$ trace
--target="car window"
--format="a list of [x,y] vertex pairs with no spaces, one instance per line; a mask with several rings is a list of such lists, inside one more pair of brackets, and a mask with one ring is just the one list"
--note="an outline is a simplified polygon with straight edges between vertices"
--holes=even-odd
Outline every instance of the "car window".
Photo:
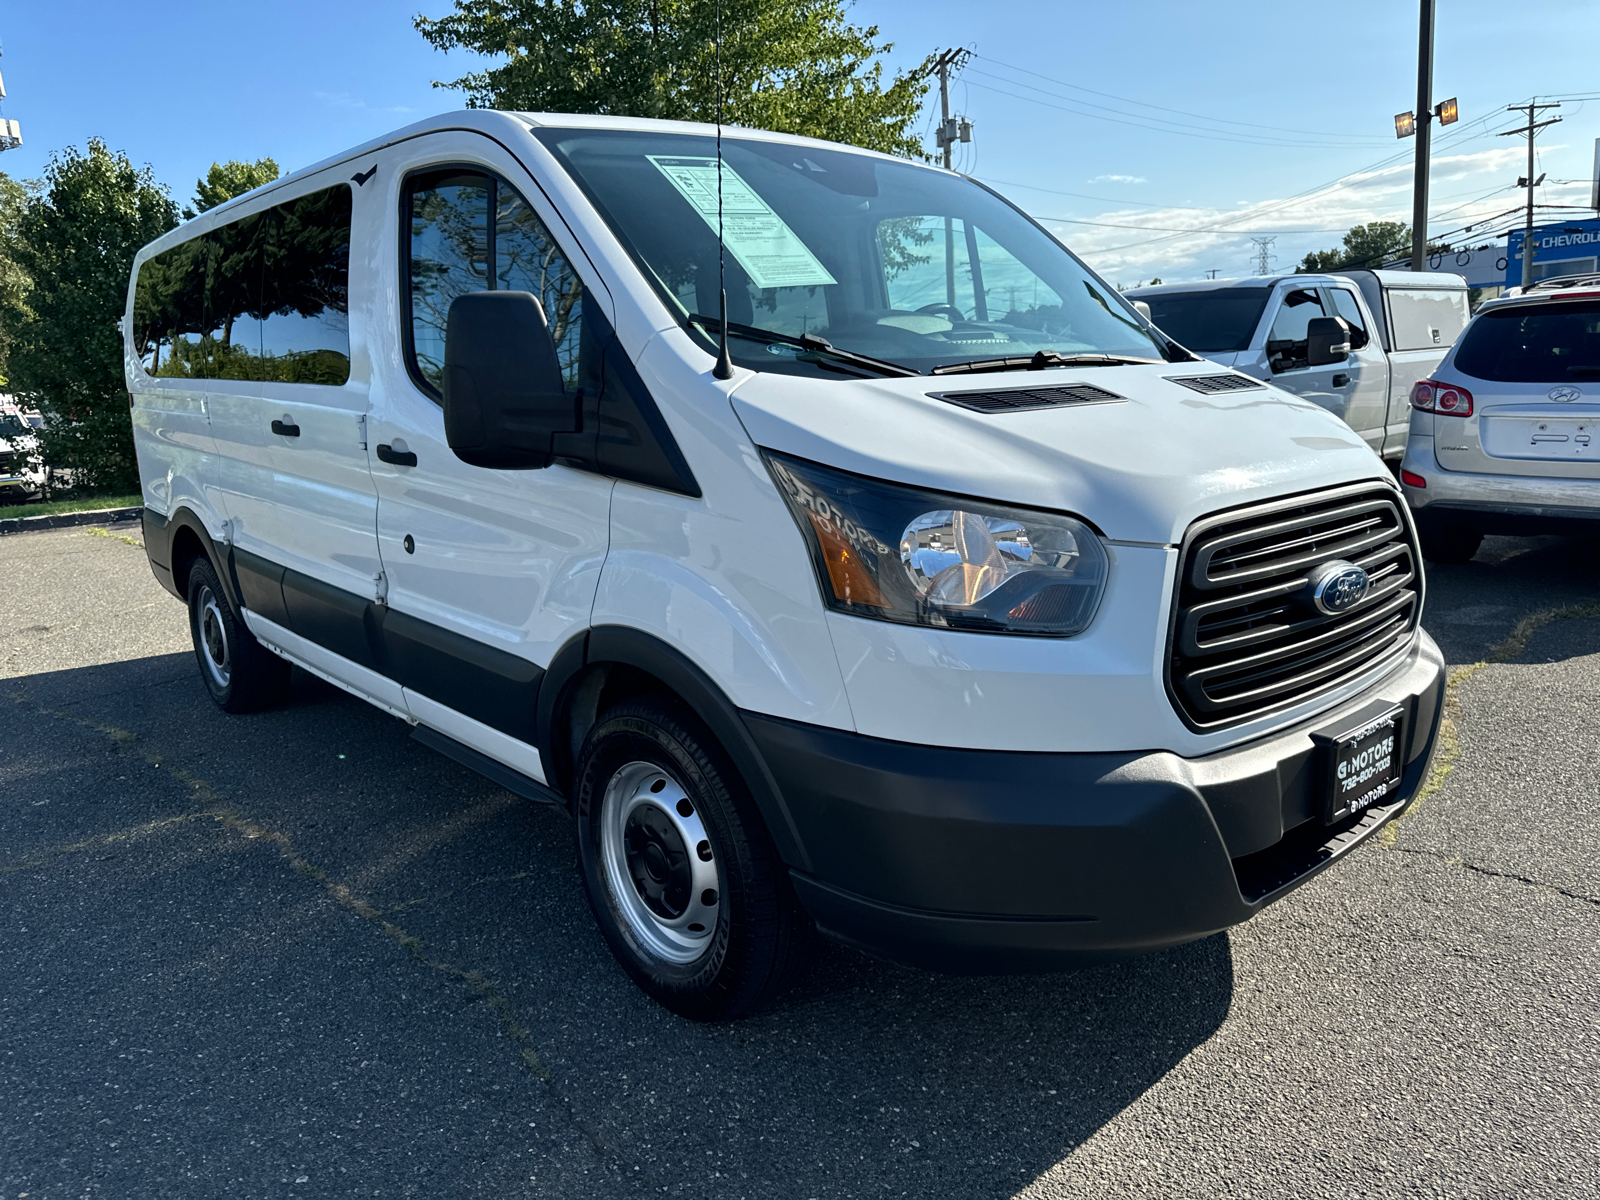
[[1486,381],[1555,384],[1600,381],[1600,301],[1582,301],[1508,307],[1480,313],[1475,322],[1467,329],[1455,354],[1454,367],[1464,374]]
[[583,287],[566,256],[559,249],[543,223],[515,189],[492,174],[450,168],[410,176],[406,188],[408,289],[407,293],[410,365],[415,376],[437,400],[441,395],[446,325],[450,304],[460,295],[483,290],[527,290],[539,299],[555,342],[567,389],[578,390]]
[[1275,371],[1282,371],[1306,366],[1308,326],[1312,319],[1327,315],[1317,291],[1312,288],[1299,288],[1286,293],[1274,318],[1266,346],[1271,367]]
[[1450,347],[1464,329],[1469,317],[1467,295],[1463,290],[1410,288],[1391,288],[1386,290],[1394,348],[1399,351]]
[[348,183],[293,199],[193,237],[141,264],[135,286],[133,344],[146,372],[158,378],[229,379],[343,385],[349,377],[348,282],[352,198]]
[[1131,293],[1150,304],[1153,324],[1188,349],[1204,353],[1229,353],[1248,350],[1272,289],[1265,287],[1213,288],[1196,292],[1169,292]]
[[1330,292],[1335,313],[1349,324],[1351,331],[1350,341],[1352,350],[1359,350],[1368,344],[1370,336],[1361,312],[1360,306],[1354,293],[1344,288],[1332,288]]
[[[818,335],[837,347],[923,371],[982,358],[1087,353],[1162,359],[1164,350],[1130,306],[1021,212],[971,180],[926,166],[850,150],[725,136],[721,141],[685,132],[551,128],[536,133],[578,183],[659,295],[682,316],[716,317],[724,288],[730,321],[781,336]],[[853,378],[836,363],[807,362],[759,337],[731,341],[734,360],[753,369]]]

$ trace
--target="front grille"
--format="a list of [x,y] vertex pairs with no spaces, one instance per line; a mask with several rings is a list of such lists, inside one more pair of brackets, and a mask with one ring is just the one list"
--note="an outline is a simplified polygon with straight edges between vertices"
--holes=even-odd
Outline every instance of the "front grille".
[[930,393],[933,397],[975,411],[987,413],[1017,411],[1081,404],[1121,401],[1127,399],[1116,393],[1086,383],[1077,383],[1057,386],[1019,389]]
[[1231,391],[1265,388],[1264,384],[1254,379],[1234,373],[1221,373],[1187,377],[1166,377],[1169,381],[1203,394],[1214,394]]
[[[1406,648],[1420,618],[1421,585],[1417,551],[1398,496],[1382,485],[1364,484],[1316,492],[1210,516],[1193,524],[1184,542],[1168,658],[1168,690],[1181,716],[1193,729],[1213,731],[1302,703],[1333,688]],[[1337,615],[1325,615],[1309,602],[1309,573],[1331,560],[1346,560],[1366,569],[1371,582],[1361,603]]]

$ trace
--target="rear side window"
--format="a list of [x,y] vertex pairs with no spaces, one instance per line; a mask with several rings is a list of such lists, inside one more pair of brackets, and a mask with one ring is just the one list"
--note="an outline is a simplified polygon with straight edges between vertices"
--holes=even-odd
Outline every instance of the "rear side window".
[[1484,312],[1466,332],[1455,354],[1454,367],[1466,375],[1487,381],[1517,383],[1564,383],[1600,379],[1600,300],[1541,305],[1518,306]]
[[1214,353],[1238,352],[1248,349],[1270,294],[1270,288],[1230,288],[1188,293],[1151,294],[1144,298],[1150,306],[1153,323],[1184,347],[1194,351]]
[[135,349],[147,373],[158,378],[229,379],[343,385],[349,378],[348,285],[352,199],[347,184],[285,202],[191,239],[141,264],[135,288],[133,335]]
[[1386,290],[1394,349],[1398,351],[1443,348],[1453,345],[1466,325],[1469,316],[1467,296],[1464,290],[1391,288]]
[[408,284],[406,293],[409,367],[415,379],[437,399],[442,393],[445,336],[449,306],[460,295],[483,290],[529,291],[540,301],[557,348],[566,386],[571,392],[579,389],[579,351],[583,292],[582,283],[542,222],[514,188],[491,174],[452,168],[413,175],[407,181],[404,200],[408,239],[405,249]]

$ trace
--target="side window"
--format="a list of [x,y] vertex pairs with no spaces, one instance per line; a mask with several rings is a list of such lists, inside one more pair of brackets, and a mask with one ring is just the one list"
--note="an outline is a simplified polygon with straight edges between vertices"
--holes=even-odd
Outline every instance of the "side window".
[[1311,288],[1302,288],[1288,292],[1283,298],[1270,330],[1266,346],[1271,369],[1278,372],[1306,366],[1308,325],[1312,319],[1327,315],[1316,290]]
[[264,264],[260,311],[259,378],[282,382],[342,385],[349,381],[350,361],[348,298],[352,193],[346,184],[277,206],[266,214],[269,224],[264,244]]
[[1465,293],[1446,289],[1408,289],[1394,288],[1387,291],[1395,350],[1409,350],[1447,348],[1453,344],[1464,328],[1469,316]]
[[147,373],[160,378],[234,379],[343,385],[349,377],[348,291],[351,197],[348,184],[296,199],[199,235],[141,265],[135,288],[134,344]]
[[446,326],[450,303],[460,295],[482,290],[526,290],[539,299],[557,347],[567,388],[578,391],[583,287],[572,266],[526,201],[504,181],[485,173],[449,169],[414,175],[408,180],[405,192],[409,288],[406,298],[414,375],[435,395],[441,394]]
[[1335,314],[1345,320],[1351,327],[1351,350],[1360,350],[1368,344],[1370,336],[1363,319],[1360,307],[1353,293],[1343,287],[1330,290]]

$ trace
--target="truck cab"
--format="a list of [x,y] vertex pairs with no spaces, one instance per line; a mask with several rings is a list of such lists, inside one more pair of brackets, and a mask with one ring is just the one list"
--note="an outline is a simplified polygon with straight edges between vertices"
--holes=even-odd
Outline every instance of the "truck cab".
[[1154,323],[1189,350],[1309,400],[1334,413],[1356,430],[1376,453],[1393,463],[1404,455],[1409,423],[1411,389],[1441,363],[1469,318],[1466,282],[1457,275],[1392,271],[1349,271],[1336,274],[1302,274],[1164,285],[1127,291],[1127,298],[1148,305]]

